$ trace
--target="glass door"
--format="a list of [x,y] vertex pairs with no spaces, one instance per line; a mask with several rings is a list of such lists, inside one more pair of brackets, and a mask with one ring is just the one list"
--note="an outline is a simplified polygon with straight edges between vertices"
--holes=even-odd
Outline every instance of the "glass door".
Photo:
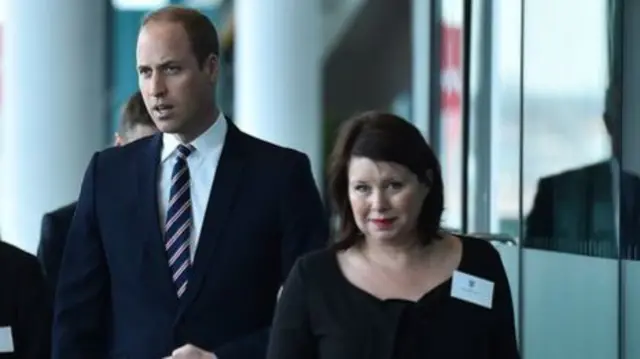
[[[458,175],[466,189],[462,191],[458,226],[493,242],[500,252],[512,287],[523,358],[571,358],[604,359],[621,357],[621,302],[635,292],[633,286],[620,287],[621,255],[631,247],[624,242],[624,231],[630,227],[622,222],[620,193],[633,190],[613,150],[619,142],[619,87],[616,72],[616,58],[611,54],[615,37],[612,12],[614,1],[538,0],[534,1],[482,0],[462,9],[472,11],[464,23],[472,29],[466,52],[470,67],[468,93],[468,110],[461,118],[461,163],[465,166]],[[443,161],[447,161],[455,152],[444,146]],[[630,264],[625,273],[627,277],[634,275]]]

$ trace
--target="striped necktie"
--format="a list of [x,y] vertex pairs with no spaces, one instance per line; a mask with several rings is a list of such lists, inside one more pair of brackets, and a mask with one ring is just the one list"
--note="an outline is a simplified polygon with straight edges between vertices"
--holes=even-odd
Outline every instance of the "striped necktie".
[[177,159],[173,169],[171,182],[170,195],[170,199],[168,205],[165,228],[165,248],[167,253],[169,266],[171,270],[174,284],[175,283],[178,299],[185,293],[188,280],[189,272],[191,265],[189,244],[192,222],[192,216],[190,190],[190,176],[187,161],[187,157],[193,152],[194,148],[190,145],[180,145],[177,149]]

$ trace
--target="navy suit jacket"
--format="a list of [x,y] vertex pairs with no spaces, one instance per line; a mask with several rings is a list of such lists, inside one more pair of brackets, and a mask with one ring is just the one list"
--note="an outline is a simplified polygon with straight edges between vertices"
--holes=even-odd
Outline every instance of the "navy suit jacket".
[[164,249],[157,196],[158,176],[162,138],[159,134],[120,148],[107,149],[94,155],[85,175],[78,204],[67,241],[56,296],[53,332],[53,359],[117,358],[157,359],[170,354],[172,350],[189,343],[216,354],[221,359],[256,359],[265,357],[268,334],[275,308],[277,292],[296,259],[302,254],[325,245],[328,240],[328,221],[306,155],[250,137],[230,123],[210,196],[187,290],[182,298],[178,300]]
[[42,219],[40,240],[37,251],[37,257],[44,269],[48,283],[53,291],[56,288],[64,249],[67,237],[76,206],[76,202],[70,204],[45,214]]
[[610,161],[605,161],[557,174],[540,180],[532,209],[527,218],[524,246],[531,248],[542,249],[577,254],[610,258],[637,259],[640,247],[638,237],[640,230],[640,180],[636,175],[622,170],[619,182],[619,227],[620,243],[617,243],[612,170]]

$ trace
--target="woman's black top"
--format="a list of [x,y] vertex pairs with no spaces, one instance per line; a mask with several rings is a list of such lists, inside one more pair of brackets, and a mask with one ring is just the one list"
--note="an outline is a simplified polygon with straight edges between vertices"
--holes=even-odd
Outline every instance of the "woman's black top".
[[[480,239],[462,237],[463,252],[460,264],[454,276],[427,293],[416,302],[397,299],[381,300],[350,283],[343,274],[338,264],[335,249],[329,248],[306,255],[297,262],[288,278],[279,301],[272,329],[267,359],[468,359],[519,359],[515,333],[512,301],[507,277],[498,253],[492,245]],[[493,284],[492,299],[488,302],[476,292],[487,294],[487,281]],[[482,298],[474,303],[474,298]]]

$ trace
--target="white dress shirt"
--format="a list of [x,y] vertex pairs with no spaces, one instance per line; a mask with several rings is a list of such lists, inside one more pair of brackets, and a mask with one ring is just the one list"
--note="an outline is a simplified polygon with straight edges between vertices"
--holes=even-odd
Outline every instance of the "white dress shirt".
[[[214,124],[205,132],[190,143],[195,149],[187,159],[190,176],[190,187],[192,218],[192,224],[190,236],[190,254],[193,261],[197,247],[211,190],[227,132],[227,125],[225,117],[221,112]],[[164,133],[163,138],[163,144],[160,162],[160,174],[158,186],[158,194],[161,225],[163,234],[170,194],[172,172],[177,158],[177,148],[181,143],[175,135]]]

